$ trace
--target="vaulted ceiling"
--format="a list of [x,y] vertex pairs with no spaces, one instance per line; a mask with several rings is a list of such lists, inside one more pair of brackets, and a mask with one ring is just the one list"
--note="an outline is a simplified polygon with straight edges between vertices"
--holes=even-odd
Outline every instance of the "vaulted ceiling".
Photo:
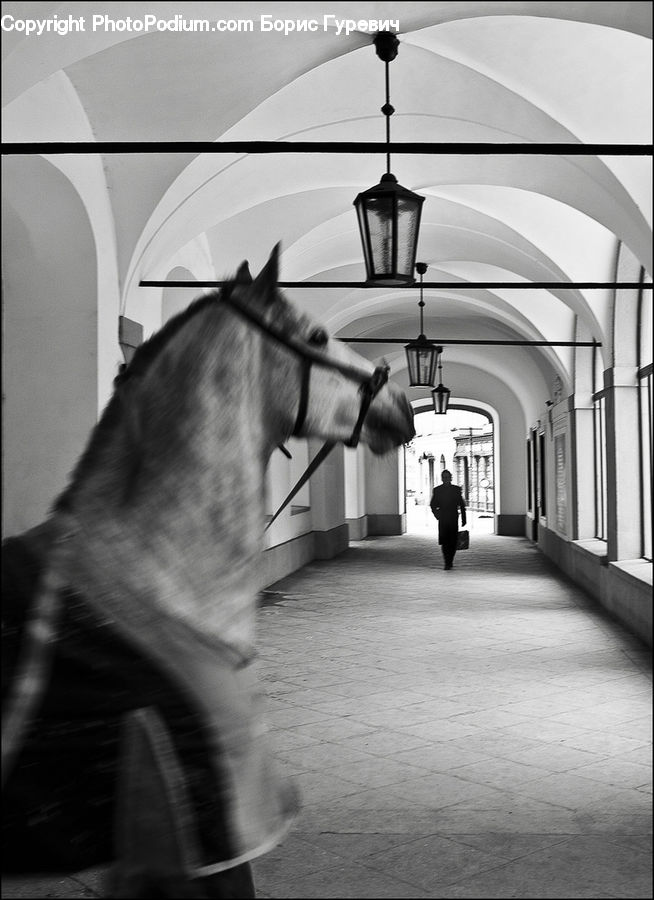
[[[395,2],[219,3],[197,2],[3,3],[3,15],[20,18],[85,17],[86,31],[29,36],[17,31],[3,31],[3,137],[5,141],[163,142],[186,141],[385,141],[384,69],[372,45],[373,30],[338,31],[337,20],[398,21],[399,54],[390,67],[393,142],[651,144],[651,2]],[[114,233],[115,270],[122,310],[138,320],[140,304],[152,296],[138,282],[185,271],[195,279],[216,279],[232,273],[245,257],[255,272],[281,240],[283,281],[364,281],[365,273],[353,201],[358,192],[377,183],[386,166],[383,154],[178,153],[100,153]],[[651,274],[651,157],[644,155],[471,154],[451,152],[394,155],[391,168],[402,185],[425,196],[417,260],[427,262],[426,282],[612,282],[617,244],[623,242]],[[610,290],[445,288],[425,289],[425,333],[436,339],[573,341],[579,335],[605,342],[611,331]],[[503,384],[530,417],[547,396],[554,376],[571,389],[573,360],[570,348],[529,349],[453,344],[443,357],[456,399],[489,403],[489,385]],[[381,288],[291,289],[288,295],[340,335],[375,338],[418,335],[418,291]],[[160,19],[252,20],[253,31],[178,32],[91,29],[92,13],[136,19],[152,12]],[[381,343],[358,346],[369,358],[385,356],[404,380],[401,346]],[[51,158],[84,193],[84,156]],[[262,31],[260,18],[319,23],[316,31]]]

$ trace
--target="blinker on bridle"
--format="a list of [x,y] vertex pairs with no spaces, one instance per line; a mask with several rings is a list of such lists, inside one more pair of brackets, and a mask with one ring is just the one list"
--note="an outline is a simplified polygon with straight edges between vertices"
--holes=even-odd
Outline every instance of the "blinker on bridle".
[[[221,294],[220,298],[229,308],[268,336],[285,346],[302,359],[301,393],[297,415],[291,434],[295,437],[299,435],[304,424],[308,410],[311,368],[313,364],[336,370],[346,377],[360,384],[361,404],[358,417],[351,436],[344,444],[349,447],[358,447],[362,430],[372,401],[387,382],[390,370],[387,365],[377,366],[371,374],[356,366],[327,357],[311,344],[299,340],[261,319],[250,309],[243,306],[235,300],[232,294]],[[267,524],[266,528],[270,528],[274,521],[324,460],[337,442],[327,441],[311,462],[301,477]],[[325,332],[320,332],[320,337],[315,333],[317,347],[326,343],[327,336]]]

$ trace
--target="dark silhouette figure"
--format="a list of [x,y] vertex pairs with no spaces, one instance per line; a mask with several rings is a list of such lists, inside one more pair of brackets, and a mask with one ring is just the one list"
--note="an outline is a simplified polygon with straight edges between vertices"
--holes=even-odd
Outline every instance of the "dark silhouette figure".
[[442,549],[445,570],[452,569],[457,546],[459,525],[458,520],[460,509],[461,515],[461,525],[466,526],[466,507],[460,487],[451,483],[452,476],[450,471],[445,469],[441,474],[442,484],[435,487],[433,491],[430,506],[433,513],[439,524],[438,533],[438,540]]

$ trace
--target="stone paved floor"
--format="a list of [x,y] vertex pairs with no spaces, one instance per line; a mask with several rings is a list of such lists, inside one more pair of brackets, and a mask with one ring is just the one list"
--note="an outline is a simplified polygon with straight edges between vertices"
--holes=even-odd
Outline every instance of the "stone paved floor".
[[[259,897],[271,898],[652,898],[652,742],[651,651],[594,608],[526,539],[499,537],[473,530],[471,550],[457,555],[453,571],[444,572],[432,532],[425,527],[414,534],[355,542],[338,560],[315,562],[269,588],[259,615],[260,676],[268,698],[268,721],[281,767],[301,788],[304,806],[289,835],[276,849],[254,863]],[[2,897],[99,897],[98,872],[88,870],[72,879],[4,880]]]

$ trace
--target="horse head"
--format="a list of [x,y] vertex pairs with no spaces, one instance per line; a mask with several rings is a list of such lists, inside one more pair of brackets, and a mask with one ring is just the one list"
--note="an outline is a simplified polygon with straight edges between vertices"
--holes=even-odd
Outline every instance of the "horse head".
[[283,295],[278,287],[279,246],[254,280],[245,261],[233,279],[220,290],[201,295],[140,347],[116,378],[116,390],[73,473],[69,487],[56,502],[59,510],[87,505],[94,510],[130,507],[136,515],[141,502],[143,516],[151,516],[148,498],[155,498],[159,506],[176,503],[180,494],[188,498],[216,497],[216,482],[222,468],[229,468],[229,483],[234,486],[237,469],[249,483],[248,467],[267,456],[290,436],[312,437],[353,446],[360,440],[379,455],[414,438],[413,412],[403,391],[388,379],[388,370],[360,356],[296,308]]
[[232,300],[235,309],[256,325],[265,337],[266,372],[283,374],[283,380],[270,378],[273,390],[266,406],[269,415],[277,417],[278,438],[283,441],[290,435],[301,437],[313,436],[353,446],[360,440],[379,455],[412,439],[415,434],[412,410],[404,392],[388,378],[388,367],[378,367],[330,335],[326,328],[298,311],[280,292],[278,285],[279,249],[277,244],[259,275],[253,280],[246,262],[242,264],[235,278]]

